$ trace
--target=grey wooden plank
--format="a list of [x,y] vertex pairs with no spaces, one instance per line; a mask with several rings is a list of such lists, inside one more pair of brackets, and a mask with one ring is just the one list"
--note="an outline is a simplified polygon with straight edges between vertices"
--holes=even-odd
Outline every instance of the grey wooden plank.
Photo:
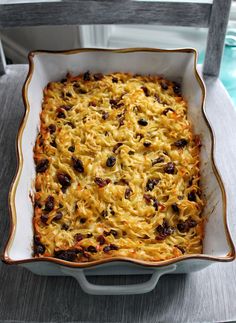
[[228,22],[231,3],[231,0],[216,0],[213,2],[212,9],[209,27],[207,44],[206,53],[204,64],[204,74],[212,76],[219,76],[220,67],[224,45],[225,36]]
[[12,4],[0,4],[0,27],[28,26],[49,25],[63,25],[86,24],[143,24],[145,23],[149,24],[153,23],[165,25],[194,26],[198,26],[207,27],[209,20],[211,8],[211,4],[207,3],[156,2],[150,1],[136,1],[132,0],[128,1],[96,0],[79,0],[75,1],[69,0],[67,1],[60,1]]
[[3,75],[5,73],[6,63],[4,54],[2,45],[1,40],[0,38],[0,75]]
[[[236,262],[226,264],[217,264],[199,272],[188,275],[169,275],[161,278],[155,290],[150,293],[142,295],[120,296],[93,296],[84,294],[75,281],[68,277],[48,277],[36,276],[24,269],[16,266],[10,266],[0,263],[0,322],[109,322],[136,323],[148,322],[148,323],[167,322],[223,322],[236,320]],[[6,74],[0,77],[0,105],[1,109],[0,120],[0,158],[1,162],[0,173],[1,190],[0,195],[0,236],[1,250],[8,234],[9,224],[7,201],[7,195],[11,179],[15,172],[16,162],[14,141],[24,110],[21,98],[21,90],[27,71],[27,66],[13,66],[6,67]],[[222,85],[219,80],[207,77],[205,80],[207,89],[206,109],[209,120],[214,126],[216,141],[215,153],[220,157],[218,165],[225,183],[228,200],[228,210],[231,229],[235,232],[236,224],[236,216],[235,191],[236,175],[234,163],[236,159],[236,134],[235,130],[236,118],[236,113]],[[141,282],[145,277],[114,277],[93,277],[91,281],[95,283],[120,284],[129,284],[133,282]],[[232,237],[236,243],[236,236]]]

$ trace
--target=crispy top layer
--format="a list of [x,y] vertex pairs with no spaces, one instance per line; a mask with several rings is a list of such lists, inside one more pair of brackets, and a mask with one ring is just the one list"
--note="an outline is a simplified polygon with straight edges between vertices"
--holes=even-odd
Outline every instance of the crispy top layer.
[[69,76],[60,82],[52,82],[45,88],[42,108],[40,129],[34,149],[34,155],[36,166],[34,226],[35,233],[34,244],[34,253],[36,257],[51,256],[70,261],[82,262],[118,256],[153,261],[164,260],[180,256],[184,253],[191,254],[202,253],[203,221],[201,215],[203,204],[199,182],[199,153],[200,141],[198,137],[193,135],[190,123],[187,118],[187,105],[181,94],[181,90],[178,84],[156,76],[142,76],[125,73],[115,73],[107,75],[86,73],[75,77]]

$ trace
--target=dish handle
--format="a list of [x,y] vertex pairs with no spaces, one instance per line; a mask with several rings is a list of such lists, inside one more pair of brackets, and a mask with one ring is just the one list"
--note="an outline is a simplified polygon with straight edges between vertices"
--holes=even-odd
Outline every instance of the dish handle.
[[83,269],[72,268],[62,267],[61,268],[62,273],[68,276],[72,276],[77,280],[84,292],[95,295],[122,295],[141,294],[149,292],[153,290],[158,282],[161,276],[175,271],[176,269],[176,265],[172,265],[165,268],[159,268],[155,269],[149,280],[143,283],[140,283],[128,285],[112,286],[114,285],[98,285],[90,283],[87,278]]

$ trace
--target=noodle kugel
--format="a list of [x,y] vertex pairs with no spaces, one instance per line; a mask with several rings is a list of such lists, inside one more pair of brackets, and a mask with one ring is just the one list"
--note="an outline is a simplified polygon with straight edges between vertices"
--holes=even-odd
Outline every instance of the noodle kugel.
[[204,203],[201,196],[199,166],[200,141],[198,136],[193,134],[191,125],[187,118],[187,104],[181,95],[180,85],[158,76],[141,76],[128,73],[96,74],[86,73],[75,76],[69,75],[59,82],[50,82],[44,90],[44,98],[42,106],[40,129],[34,149],[36,172],[34,202],[34,257],[54,257],[69,261],[84,262],[113,257],[128,257],[148,261],[161,261],[187,254],[197,254],[202,252],[204,221],[202,214]]

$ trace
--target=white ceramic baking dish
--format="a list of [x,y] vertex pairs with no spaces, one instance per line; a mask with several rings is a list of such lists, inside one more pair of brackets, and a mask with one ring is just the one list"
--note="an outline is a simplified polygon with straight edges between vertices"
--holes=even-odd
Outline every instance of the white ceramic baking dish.
[[[5,248],[3,259],[7,264],[18,264],[38,274],[45,275],[69,275],[75,277],[85,291],[92,294],[135,294],[148,292],[154,288],[162,275],[168,273],[186,273],[199,270],[213,263],[231,261],[235,258],[235,250],[227,227],[226,210],[226,198],[223,184],[216,168],[217,161],[214,161],[214,139],[213,134],[204,114],[205,89],[204,84],[197,71],[197,52],[193,49],[176,49],[172,50],[152,49],[130,49],[114,50],[80,49],[63,52],[55,52],[37,51],[29,53],[29,72],[23,90],[23,96],[26,112],[18,134],[18,170],[13,182],[9,196],[9,200],[11,219],[11,230],[9,239]],[[204,215],[207,219],[205,227],[205,237],[203,243],[203,254],[189,255],[184,255],[178,258],[154,263],[124,258],[115,258],[85,263],[74,263],[52,258],[32,258],[33,231],[32,222],[33,209],[31,198],[32,184],[35,177],[35,167],[33,159],[33,148],[39,126],[39,117],[43,95],[43,89],[48,82],[62,79],[69,72],[75,74],[87,71],[107,73],[118,71],[162,75],[166,78],[181,83],[183,96],[188,102],[188,113],[194,127],[194,132],[200,135],[202,144],[201,153],[201,183],[206,203]],[[100,286],[91,284],[87,279],[86,275],[117,275],[135,274],[151,274],[150,278],[146,283],[124,286]]]

